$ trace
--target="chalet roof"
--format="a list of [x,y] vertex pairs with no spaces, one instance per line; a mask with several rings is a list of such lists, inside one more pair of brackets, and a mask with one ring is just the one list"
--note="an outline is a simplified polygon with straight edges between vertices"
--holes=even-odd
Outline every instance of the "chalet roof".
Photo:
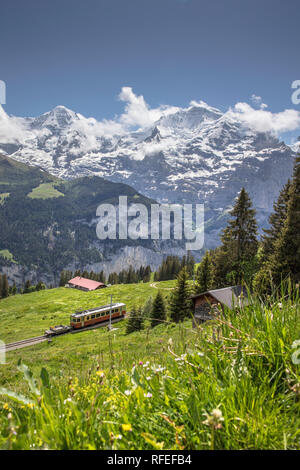
[[192,299],[198,298],[206,295],[210,295],[216,299],[219,302],[229,308],[233,308],[233,307],[242,305],[244,306],[249,304],[249,302],[246,288],[241,286],[232,286],[224,288],[212,290],[192,296]]
[[69,284],[80,287],[90,290],[94,290],[102,286],[105,286],[105,284],[101,282],[99,282],[81,277],[78,276],[68,281]]

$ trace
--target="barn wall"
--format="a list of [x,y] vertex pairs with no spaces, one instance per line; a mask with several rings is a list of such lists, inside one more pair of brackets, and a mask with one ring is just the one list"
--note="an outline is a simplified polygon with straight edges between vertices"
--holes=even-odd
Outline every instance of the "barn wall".
[[218,304],[217,300],[213,297],[208,294],[203,296],[193,299],[194,303],[194,317],[193,326],[195,326],[195,322],[198,324],[202,323],[205,321],[209,320],[211,317],[210,313],[213,306]]

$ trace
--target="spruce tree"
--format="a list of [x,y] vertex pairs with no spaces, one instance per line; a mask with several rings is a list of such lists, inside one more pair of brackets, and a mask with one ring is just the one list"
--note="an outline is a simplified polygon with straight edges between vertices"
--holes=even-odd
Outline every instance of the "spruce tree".
[[5,298],[9,296],[9,287],[7,278],[6,274],[3,274],[2,279],[2,283],[1,290],[2,290],[1,294],[2,298]]
[[197,270],[196,283],[196,289],[197,293],[201,293],[206,292],[213,287],[213,265],[211,256],[209,252],[207,251],[204,256]]
[[166,320],[166,309],[164,300],[163,296],[159,290],[154,300],[151,313],[151,327],[154,327]]
[[286,221],[291,187],[290,179],[281,191],[277,200],[273,205],[273,211],[270,216],[269,221],[270,226],[269,229],[263,229],[264,233],[262,237],[261,247],[259,251],[259,257],[260,267],[254,279],[253,283],[255,290],[262,294],[271,293],[272,289],[272,284],[275,280],[274,277],[275,265],[273,259],[276,245],[277,245]]
[[25,283],[24,289],[23,291],[24,295],[25,293],[29,293],[31,288],[31,284],[30,280],[27,280]]
[[64,271],[62,271],[60,275],[60,277],[59,286],[61,287],[65,286],[66,282],[67,284],[66,272]]
[[190,296],[191,294],[191,290],[188,283],[189,276],[186,266],[180,272],[177,278],[176,286],[171,293],[170,298],[170,316],[172,320],[176,323],[182,321],[186,318],[191,316],[192,308]]
[[153,302],[152,296],[150,296],[147,300],[143,306],[142,311],[143,318],[150,318],[152,310]]
[[291,185],[290,179],[280,192],[279,196],[277,200],[273,205],[273,211],[269,218],[270,229],[263,229],[264,234],[262,237],[262,246],[260,259],[263,263],[268,260],[269,260],[274,251],[275,243],[278,239],[280,235],[287,217],[287,211]]
[[233,208],[230,212],[231,218],[223,232],[221,239],[222,245],[216,253],[215,264],[215,276],[218,287],[220,287],[235,283],[241,283],[244,279],[250,284],[256,268],[256,256],[258,247],[257,234],[257,225],[255,217],[255,211],[252,207],[252,203],[248,194],[243,187]]
[[287,216],[279,237],[275,245],[274,253],[271,259],[271,267],[272,273],[276,282],[280,282],[280,280],[289,277],[295,282],[299,282],[300,278],[300,154],[299,154],[295,161],[292,182],[290,188],[287,210]]
[[126,334],[129,334],[133,332],[138,331],[143,329],[143,321],[142,310],[143,309],[139,308],[138,309],[134,306],[131,311],[129,317],[126,327]]

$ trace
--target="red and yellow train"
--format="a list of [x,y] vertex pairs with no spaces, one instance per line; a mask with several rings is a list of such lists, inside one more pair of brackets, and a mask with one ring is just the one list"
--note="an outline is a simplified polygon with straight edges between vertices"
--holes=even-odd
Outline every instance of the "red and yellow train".
[[89,326],[90,326],[106,321],[110,320],[110,309],[111,311],[111,319],[119,318],[120,317],[124,317],[126,313],[126,307],[124,303],[114,303],[116,304],[111,304],[80,312],[75,313],[70,316],[70,326],[75,329],[83,328]]
[[67,333],[75,329],[82,329],[86,327],[96,325],[109,320],[111,316],[111,320],[119,318],[124,318],[126,311],[126,305],[123,303],[116,303],[98,307],[92,309],[86,310],[72,314],[71,313],[70,320],[70,326],[63,325],[59,325],[54,327],[50,327],[50,329],[45,331],[45,336],[54,336]]

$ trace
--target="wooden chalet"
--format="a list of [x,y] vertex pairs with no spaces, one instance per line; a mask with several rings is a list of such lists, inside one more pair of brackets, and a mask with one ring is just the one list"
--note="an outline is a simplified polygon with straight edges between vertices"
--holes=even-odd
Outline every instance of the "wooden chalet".
[[241,286],[233,286],[224,288],[212,290],[192,296],[194,316],[194,325],[213,319],[215,313],[219,313],[219,307],[223,308],[225,306],[231,309],[248,305],[248,299],[247,290]]

